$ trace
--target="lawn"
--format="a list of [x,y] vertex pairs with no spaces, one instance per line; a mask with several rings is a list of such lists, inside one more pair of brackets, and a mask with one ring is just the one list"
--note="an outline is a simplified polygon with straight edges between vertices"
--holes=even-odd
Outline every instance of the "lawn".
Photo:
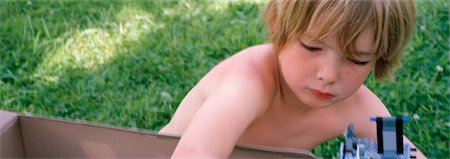
[[[9,111],[61,118],[74,119],[136,129],[159,130],[171,117],[183,97],[196,82],[210,69],[220,61],[240,50],[253,45],[268,42],[264,28],[261,23],[260,12],[265,4],[257,1],[217,1],[161,0],[145,1],[139,0],[125,1],[12,1],[0,1],[0,109]],[[376,82],[372,76],[366,81],[366,85],[378,95],[393,115],[410,117],[411,122],[405,125],[405,133],[429,158],[442,158],[450,156],[450,111],[449,102],[450,82],[449,73],[450,67],[449,36],[449,3],[445,0],[417,1],[417,23],[414,35],[404,54],[403,67],[396,72],[396,80],[392,82]],[[339,139],[334,139],[315,148],[313,152],[326,158],[336,155]]]

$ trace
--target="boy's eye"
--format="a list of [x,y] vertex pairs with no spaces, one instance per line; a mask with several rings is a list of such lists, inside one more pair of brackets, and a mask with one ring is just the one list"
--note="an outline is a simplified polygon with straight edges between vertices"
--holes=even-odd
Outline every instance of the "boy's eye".
[[353,61],[351,62],[357,65],[362,65],[362,66],[367,64],[368,63],[370,62],[368,61],[359,61],[352,59],[349,60]]
[[312,52],[316,51],[320,51],[321,49],[322,48],[313,47],[306,45],[302,42],[299,43],[303,46],[301,47],[303,47],[308,50]]

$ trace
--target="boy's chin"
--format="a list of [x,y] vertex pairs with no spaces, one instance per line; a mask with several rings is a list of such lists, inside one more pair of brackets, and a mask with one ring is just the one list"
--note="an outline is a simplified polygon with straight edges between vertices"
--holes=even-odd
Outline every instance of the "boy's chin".
[[329,99],[323,100],[325,99],[311,98],[303,100],[302,100],[305,105],[311,108],[316,108],[318,109],[327,108],[334,105],[339,102],[337,98],[336,97],[333,99]]
[[322,105],[313,105],[309,106],[312,108],[319,109],[324,109],[329,107],[333,105],[334,104],[324,104]]

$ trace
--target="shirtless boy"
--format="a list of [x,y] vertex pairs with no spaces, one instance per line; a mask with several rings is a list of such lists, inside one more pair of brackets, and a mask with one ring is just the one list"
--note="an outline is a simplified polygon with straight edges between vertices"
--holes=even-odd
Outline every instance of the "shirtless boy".
[[[355,135],[370,138],[376,141],[376,125],[369,121],[369,117],[382,116],[390,116],[389,111],[376,95],[363,84],[369,74],[373,72],[376,78],[381,80],[389,77],[395,67],[399,65],[402,50],[413,30],[415,18],[415,10],[413,2],[409,0],[351,0],[347,1],[333,0],[270,0],[264,13],[264,18],[270,37],[271,43],[250,47],[239,52],[220,63],[202,78],[190,91],[182,101],[170,122],[159,133],[181,136],[172,158],[185,157],[228,158],[236,143],[269,146],[283,148],[295,148],[311,150],[321,143],[341,135],[350,122],[354,124]],[[415,156],[425,158],[419,150]],[[405,142],[412,144],[405,136]]]

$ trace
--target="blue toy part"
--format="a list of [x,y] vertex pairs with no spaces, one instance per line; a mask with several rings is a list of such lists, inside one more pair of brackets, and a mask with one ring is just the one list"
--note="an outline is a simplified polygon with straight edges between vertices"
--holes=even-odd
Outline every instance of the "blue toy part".
[[[406,117],[396,117],[397,118],[401,118],[403,122],[408,123],[410,122],[410,119]],[[370,117],[370,121],[375,122],[376,122],[377,118],[381,118],[379,117]],[[394,118],[395,117],[390,117],[390,118]]]

